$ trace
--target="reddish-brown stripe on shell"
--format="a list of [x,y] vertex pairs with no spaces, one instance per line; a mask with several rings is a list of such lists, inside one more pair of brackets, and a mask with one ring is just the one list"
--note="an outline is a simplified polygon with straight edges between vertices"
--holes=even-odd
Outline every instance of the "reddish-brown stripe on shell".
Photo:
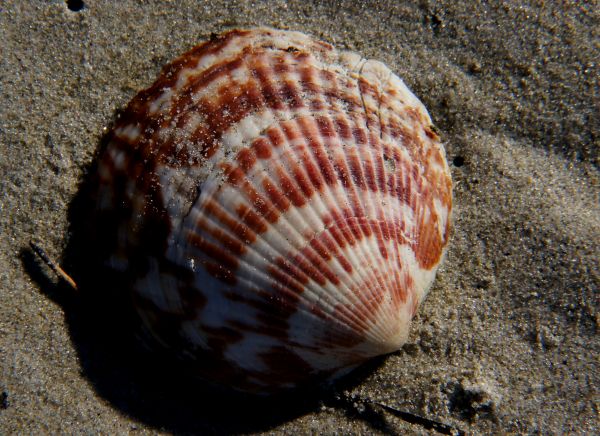
[[451,205],[451,182],[444,152],[424,107],[387,67],[297,33],[262,28],[224,33],[193,49],[165,67],[155,84],[135,97],[115,125],[109,143],[99,159],[97,197],[98,222],[111,223],[114,244],[108,263],[128,275],[138,312],[156,338],[179,355],[210,361],[197,367],[201,375],[242,390],[273,391],[322,377],[399,347],[406,336],[409,322],[432,280],[448,240]]

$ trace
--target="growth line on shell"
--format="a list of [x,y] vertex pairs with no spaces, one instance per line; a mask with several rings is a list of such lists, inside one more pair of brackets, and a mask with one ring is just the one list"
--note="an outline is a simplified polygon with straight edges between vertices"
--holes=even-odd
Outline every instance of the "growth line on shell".
[[57,276],[68,284],[73,290],[78,290],[77,284],[55,261],[51,259],[45,251],[38,245],[32,241],[30,241],[29,244],[32,249],[40,258]]

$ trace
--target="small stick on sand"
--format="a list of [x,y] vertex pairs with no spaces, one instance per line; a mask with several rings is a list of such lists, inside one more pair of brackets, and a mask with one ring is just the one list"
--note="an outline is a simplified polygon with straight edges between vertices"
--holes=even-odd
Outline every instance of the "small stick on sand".
[[464,436],[465,432],[452,426],[423,416],[407,411],[398,409],[376,401],[360,396],[345,396],[346,401],[358,402],[374,406],[379,407],[406,422],[413,424],[419,425],[428,430],[434,430],[440,434],[456,436]]
[[444,423],[437,421],[406,411],[397,409],[375,401],[365,400],[365,402],[378,406],[407,422],[420,425],[426,429],[430,430],[432,429],[442,434],[449,435],[463,436],[465,433],[461,430]]
[[44,250],[32,241],[30,241],[30,246],[35,253],[40,257],[57,276],[63,280],[72,288],[77,292],[77,285],[73,279],[54,261],[50,258]]

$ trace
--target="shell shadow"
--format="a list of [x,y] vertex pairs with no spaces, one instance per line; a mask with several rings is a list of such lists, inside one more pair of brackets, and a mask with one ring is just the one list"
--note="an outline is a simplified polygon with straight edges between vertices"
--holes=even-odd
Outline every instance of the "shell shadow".
[[[147,349],[140,337],[140,324],[120,279],[112,271],[98,269],[98,238],[90,238],[89,218],[92,211],[90,178],[85,178],[69,208],[70,236],[61,264],[73,277],[79,288],[76,293],[65,285],[54,281],[44,272],[32,251],[24,249],[21,253],[21,259],[26,270],[45,295],[63,308],[72,340],[80,360],[83,373],[100,396],[121,412],[147,425],[174,433],[193,434],[200,433],[233,434],[268,430],[294,418],[319,409],[324,405],[342,410],[349,418],[364,420],[373,429],[393,433],[380,413],[355,414],[353,403],[337,393],[358,383],[380,366],[384,359],[375,359],[331,385],[296,391],[272,397],[260,397],[236,393],[217,388],[198,379],[188,377],[180,365],[163,352]],[[96,168],[94,163],[86,174],[94,174]],[[107,139],[103,138],[100,149],[106,146]]]

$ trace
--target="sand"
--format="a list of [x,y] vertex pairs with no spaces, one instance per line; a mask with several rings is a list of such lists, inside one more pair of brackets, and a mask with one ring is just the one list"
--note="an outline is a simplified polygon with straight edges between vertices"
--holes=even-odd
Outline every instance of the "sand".
[[[600,218],[599,195],[599,10],[596,2],[503,3],[404,1],[359,2],[121,1],[85,1],[82,10],[70,11],[65,1],[0,1],[1,60],[0,157],[0,433],[227,433],[428,433],[425,420],[407,418],[393,410],[407,411],[473,434],[506,433],[599,433],[599,313],[598,311]],[[454,229],[447,259],[416,320],[407,346],[352,382],[321,398],[278,403],[233,401],[189,384],[188,390],[170,385],[168,374],[144,373],[147,357],[133,362],[122,345],[116,347],[100,333],[113,322],[109,305],[91,326],[80,306],[32,256],[27,244],[34,237],[53,256],[60,259],[69,241],[69,229],[78,216],[68,211],[99,146],[104,130],[137,91],[151,84],[163,64],[215,32],[234,27],[260,25],[300,30],[387,63],[425,103],[443,137],[454,180]]]

